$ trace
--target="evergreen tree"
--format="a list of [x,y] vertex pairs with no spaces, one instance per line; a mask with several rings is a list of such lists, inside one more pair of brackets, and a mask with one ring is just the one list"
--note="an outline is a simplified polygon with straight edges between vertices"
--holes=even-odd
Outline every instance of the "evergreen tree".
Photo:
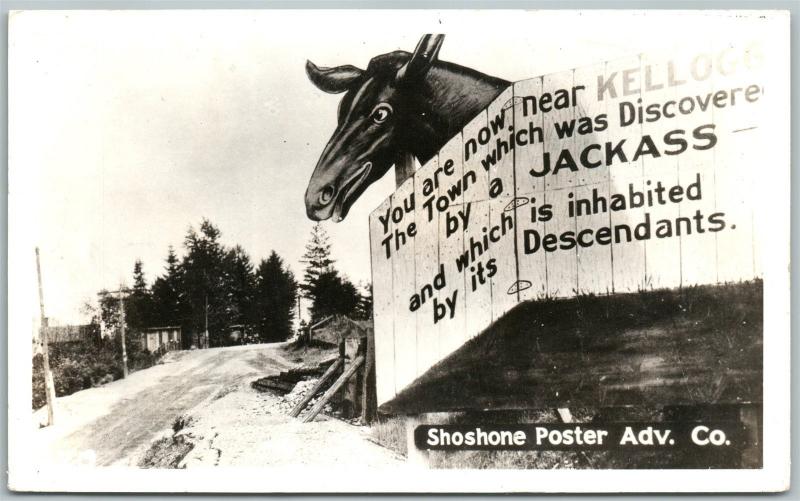
[[126,324],[135,331],[140,331],[147,327],[149,327],[153,320],[153,304],[151,294],[148,288],[143,269],[143,264],[141,260],[137,259],[134,264],[133,275],[133,289],[125,300],[126,316]]
[[361,297],[356,288],[349,280],[340,276],[337,270],[330,269],[321,273],[314,283],[310,293],[313,298],[313,303],[311,309],[312,322],[318,321],[328,316],[334,315],[355,316]]
[[153,321],[158,326],[174,326],[179,325],[185,328],[186,315],[180,298],[181,284],[182,280],[180,262],[172,246],[170,246],[166,260],[165,274],[155,279],[152,289],[152,294],[154,306]]
[[147,285],[143,269],[143,264],[141,260],[137,259],[134,264],[134,268],[133,273],[134,284],[133,288],[135,293],[143,294],[147,294]]
[[254,319],[255,278],[250,257],[242,247],[238,245],[227,251],[224,264],[225,282],[224,306],[229,325],[242,325],[251,324]]
[[274,250],[267,259],[261,261],[256,274],[257,280],[257,295],[256,304],[259,339],[263,342],[273,342],[287,340],[292,334],[292,318],[297,296],[297,284],[293,274]]
[[183,243],[187,251],[181,264],[181,300],[185,302],[188,315],[187,322],[190,332],[200,335],[204,334],[207,318],[210,346],[221,346],[228,344],[227,329],[230,324],[227,315],[231,308],[225,289],[225,251],[219,240],[220,232],[209,220],[204,219],[201,224],[199,234],[191,227]]
[[315,283],[322,273],[331,270],[334,261],[331,257],[330,245],[328,240],[328,236],[324,229],[320,223],[316,223],[312,229],[310,240],[306,246],[306,251],[301,260],[301,262],[306,264],[303,281],[300,287],[303,291],[305,296],[313,300],[312,291],[315,287]]

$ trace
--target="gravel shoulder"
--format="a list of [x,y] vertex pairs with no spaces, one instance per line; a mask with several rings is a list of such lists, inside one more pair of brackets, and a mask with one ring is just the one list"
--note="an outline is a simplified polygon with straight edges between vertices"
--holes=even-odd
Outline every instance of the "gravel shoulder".
[[288,416],[284,398],[255,390],[247,384],[241,384],[193,411],[187,425],[173,435],[173,444],[192,444],[191,449],[175,467],[190,468],[217,466],[261,467],[284,466],[344,467],[348,466],[361,467],[368,465],[377,467],[402,466],[404,461],[392,452],[367,440],[367,428],[355,426],[336,419],[320,415],[315,422],[306,423]]
[[34,446],[41,451],[45,465],[119,466],[169,468],[187,468],[217,466],[262,466],[368,464],[377,466],[402,465],[403,461],[390,451],[367,440],[366,429],[321,416],[314,422],[305,424],[287,415],[287,402],[283,397],[259,392],[249,387],[252,380],[277,373],[297,365],[297,361],[288,359],[281,343],[201,350],[170,354],[163,364],[131,374],[128,378],[59,398],[56,402],[56,425],[38,429],[44,418],[44,408],[33,414]]

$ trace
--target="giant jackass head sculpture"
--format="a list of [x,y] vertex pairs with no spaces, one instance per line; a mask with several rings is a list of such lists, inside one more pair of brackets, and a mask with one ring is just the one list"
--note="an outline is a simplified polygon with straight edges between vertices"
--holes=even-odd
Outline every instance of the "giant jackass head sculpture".
[[346,93],[339,104],[337,128],[323,151],[309,182],[305,195],[307,217],[317,221],[332,218],[337,221],[344,219],[352,205],[368,186],[383,176],[403,153],[411,153],[422,163],[426,162],[453,136],[490,103],[509,85],[508,81],[486,75],[466,67],[438,60],[438,54],[445,35],[423,35],[413,54],[403,51],[397,51],[373,57],[365,71],[350,65],[321,69],[308,60],[305,69],[311,82],[326,93]]

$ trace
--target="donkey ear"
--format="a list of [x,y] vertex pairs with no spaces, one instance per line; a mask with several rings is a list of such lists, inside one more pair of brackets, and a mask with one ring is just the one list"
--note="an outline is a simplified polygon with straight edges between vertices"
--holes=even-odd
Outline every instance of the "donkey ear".
[[420,40],[413,54],[407,63],[398,70],[397,79],[398,83],[407,84],[412,83],[425,76],[425,75],[438,57],[439,51],[444,40],[444,34],[439,34],[435,35],[431,34],[426,34]]
[[329,93],[340,93],[348,90],[353,83],[361,78],[363,71],[351,65],[345,65],[332,68],[320,68],[310,61],[306,61],[306,72],[311,82],[322,91]]

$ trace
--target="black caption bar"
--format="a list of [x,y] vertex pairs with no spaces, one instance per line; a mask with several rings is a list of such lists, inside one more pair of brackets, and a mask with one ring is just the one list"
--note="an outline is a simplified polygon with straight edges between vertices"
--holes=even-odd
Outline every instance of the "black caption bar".
[[732,447],[739,449],[746,447],[748,443],[744,429],[740,423],[733,422],[700,423],[672,422],[652,423],[603,423],[478,425],[422,425],[417,427],[414,434],[416,447],[421,450],[600,450],[659,448],[667,449],[688,447],[707,449]]

